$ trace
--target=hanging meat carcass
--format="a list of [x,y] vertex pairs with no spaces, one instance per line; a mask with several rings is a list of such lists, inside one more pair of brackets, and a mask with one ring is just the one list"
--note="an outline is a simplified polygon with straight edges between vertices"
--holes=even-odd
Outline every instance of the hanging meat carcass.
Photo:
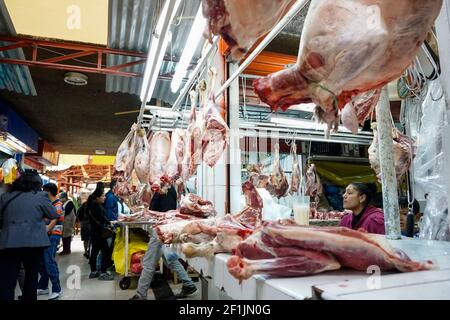
[[315,200],[317,203],[318,201],[319,196],[323,193],[323,187],[319,176],[316,171],[316,168],[314,164],[311,164],[308,168],[306,174],[306,187],[305,194],[316,199]]
[[202,151],[203,161],[210,167],[214,167],[217,162],[220,158],[228,145],[229,137],[229,129],[218,110],[218,107],[214,99],[214,86],[217,73],[215,69],[210,69],[211,78],[210,97],[206,104],[202,106],[202,115],[204,126],[202,133]]
[[358,131],[359,125],[364,125],[364,123],[372,113],[376,105],[380,98],[381,90],[373,90],[361,94],[356,97],[349,103],[343,109],[341,117],[343,125],[355,135]]
[[150,168],[149,179],[152,190],[154,193],[159,192],[163,192],[168,191],[161,187],[167,187],[161,179],[164,175],[166,168],[170,152],[170,146],[171,146],[169,133],[164,131],[156,131],[151,134],[149,139],[150,153]]
[[141,184],[146,184],[149,182],[150,164],[150,158],[149,147],[147,139],[145,129],[138,129],[136,135],[136,154],[134,164],[134,168],[137,176]]
[[227,44],[231,52],[233,58],[238,59],[242,57],[254,44],[260,37],[269,32],[282,17],[293,2],[292,0],[202,0],[203,14],[207,20],[207,29],[205,33],[208,38],[211,38],[211,33],[215,35],[220,35]]
[[248,165],[247,167],[248,175],[248,181],[249,181],[257,188],[268,188],[269,182],[269,175],[263,173],[264,166],[261,164],[257,164],[255,165]]
[[[394,162],[396,175],[397,181],[409,170],[414,154],[414,149],[415,141],[409,137],[403,134],[397,129],[393,128],[392,132],[393,138],[393,148]],[[369,161],[372,168],[375,172],[378,178],[381,182],[381,172],[379,156],[378,149],[378,136],[376,123],[372,123],[372,127],[374,136],[373,141],[368,151],[369,155]]]
[[274,148],[274,159],[273,168],[271,173],[269,177],[269,184],[267,188],[271,195],[279,199],[285,196],[289,188],[289,185],[285,174],[282,168],[280,163],[279,144],[277,143]]
[[191,105],[191,112],[189,120],[189,124],[185,132],[184,145],[184,152],[182,164],[182,170],[181,174],[182,178],[185,182],[196,173],[197,167],[200,163],[201,159],[201,151],[202,128],[201,124],[196,113],[196,105],[197,95],[195,91],[190,91]]
[[[317,115],[325,122],[331,124],[336,122],[337,109],[341,109],[358,94],[377,89],[398,78],[411,63],[440,11],[442,0],[369,0],[365,1],[355,0],[312,0],[302,33],[297,64],[291,68],[270,75],[253,82],[256,94],[275,111],[279,108],[285,110],[293,105],[312,101],[323,110]],[[260,21],[256,16],[252,21]]]
[[294,140],[292,143],[291,150],[291,154],[293,161],[291,177],[291,181],[289,193],[291,195],[298,194],[301,183],[303,176],[299,162],[297,152],[297,148],[296,143]]
[[138,124],[133,124],[128,134],[124,140],[119,147],[116,154],[115,165],[114,164],[115,169],[118,173],[122,171],[124,179],[128,179],[131,175],[134,168],[134,164],[136,155],[136,132],[138,129]]
[[376,265],[383,271],[395,271],[408,272],[433,269],[434,265],[429,261],[421,263],[410,260],[404,252],[394,249],[383,235],[371,234],[340,227],[306,227],[297,225],[291,220],[276,222],[265,222],[263,227],[238,245],[234,251],[235,255],[229,258],[227,265],[229,272],[239,280],[244,280],[256,273],[265,273],[277,276],[303,276],[340,268],[341,266],[357,270],[366,271],[369,266]]
[[166,169],[166,175],[169,180],[174,183],[180,178],[182,170],[182,163],[184,155],[184,140],[185,130],[181,129],[177,129],[172,132],[171,140],[171,144],[169,156]]

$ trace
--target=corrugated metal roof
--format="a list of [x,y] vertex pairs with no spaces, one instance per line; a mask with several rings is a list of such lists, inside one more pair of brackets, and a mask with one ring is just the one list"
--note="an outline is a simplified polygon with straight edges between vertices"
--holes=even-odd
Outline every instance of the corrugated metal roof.
[[[4,64],[0,64],[0,89],[6,89],[10,91],[13,91],[27,95],[37,95],[31,76],[29,69],[27,66]],[[0,34],[13,36],[17,36],[7,9],[3,0],[0,0]],[[14,49],[16,50],[0,51],[0,57],[18,59],[25,59],[24,53],[22,49]],[[10,43],[0,41],[1,47]]]
[[[110,0],[109,9],[109,24],[108,47],[119,49],[130,50],[142,52],[148,52],[151,33],[157,20],[158,14],[164,1],[128,0]],[[161,67],[160,73],[164,78],[169,77],[173,74],[176,66],[176,62],[181,56],[195,16],[200,4],[200,0],[184,0],[181,4],[178,12],[171,26],[172,40],[166,51],[166,57]],[[106,92],[119,92],[135,94],[139,94],[141,89],[142,82],[142,78],[132,78],[113,76],[107,76]],[[170,87],[171,80],[160,80],[157,81],[153,98],[172,104],[176,101],[177,95],[172,93]],[[129,62],[125,57],[117,56],[108,58],[108,65],[114,63],[124,63]],[[196,50],[194,57],[194,61],[200,59],[203,41]],[[124,69],[139,72],[144,72],[144,65]]]

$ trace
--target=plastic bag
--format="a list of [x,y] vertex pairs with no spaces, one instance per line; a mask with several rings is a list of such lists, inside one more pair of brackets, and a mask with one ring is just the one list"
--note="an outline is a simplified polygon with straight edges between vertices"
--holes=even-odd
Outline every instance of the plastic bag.
[[[121,228],[117,228],[116,237],[112,256],[114,263],[117,274],[125,275],[125,240],[122,235]],[[134,232],[133,233],[133,229],[130,229],[128,249],[128,255],[129,269],[131,272],[132,260],[132,256],[136,253],[147,250],[148,244],[145,240],[143,236]]]
[[3,179],[3,183],[6,184],[11,184],[16,180],[17,176],[17,170],[18,168],[16,160],[11,158],[5,161],[2,166]]
[[445,174],[446,170],[445,156],[443,150],[443,143],[444,129],[448,124],[446,104],[441,85],[438,79],[430,83],[428,94],[423,103],[423,115],[421,121],[421,127],[418,134],[417,151],[416,157],[414,160],[414,177],[416,184],[428,192],[427,203],[420,226],[420,231],[419,238],[431,240],[443,240],[450,241],[450,235],[449,228],[450,222],[448,216],[447,183]]

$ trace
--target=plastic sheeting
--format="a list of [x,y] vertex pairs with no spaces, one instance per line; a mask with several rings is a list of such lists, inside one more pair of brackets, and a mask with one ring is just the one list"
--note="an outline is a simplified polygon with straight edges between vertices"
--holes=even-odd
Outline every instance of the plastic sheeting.
[[416,183],[428,193],[427,201],[420,227],[420,232],[419,237],[423,239],[436,240],[450,240],[450,220],[448,214],[447,178],[445,174],[448,166],[446,162],[444,149],[445,137],[445,132],[448,128],[447,108],[440,80],[436,80],[430,83],[428,94],[422,105],[422,113],[421,126],[418,137],[416,158],[414,160],[414,178]]
[[[120,228],[118,228],[117,231],[114,246],[112,257],[114,262],[116,273],[123,275],[125,274],[125,240],[123,236]],[[128,257],[129,269],[131,272],[131,261],[132,255],[138,252],[147,250],[148,244],[145,240],[141,234],[137,234],[130,229],[129,237],[128,250]]]

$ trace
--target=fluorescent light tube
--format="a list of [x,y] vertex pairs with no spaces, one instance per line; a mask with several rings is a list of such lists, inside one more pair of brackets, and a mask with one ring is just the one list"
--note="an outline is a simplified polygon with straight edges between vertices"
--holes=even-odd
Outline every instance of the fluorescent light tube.
[[172,93],[176,93],[179,89],[183,79],[187,72],[188,67],[197,48],[200,42],[203,37],[202,34],[204,29],[206,25],[206,20],[203,16],[202,11],[202,5],[201,3],[192,26],[180,59],[176,67],[174,76],[171,83],[171,89]]

